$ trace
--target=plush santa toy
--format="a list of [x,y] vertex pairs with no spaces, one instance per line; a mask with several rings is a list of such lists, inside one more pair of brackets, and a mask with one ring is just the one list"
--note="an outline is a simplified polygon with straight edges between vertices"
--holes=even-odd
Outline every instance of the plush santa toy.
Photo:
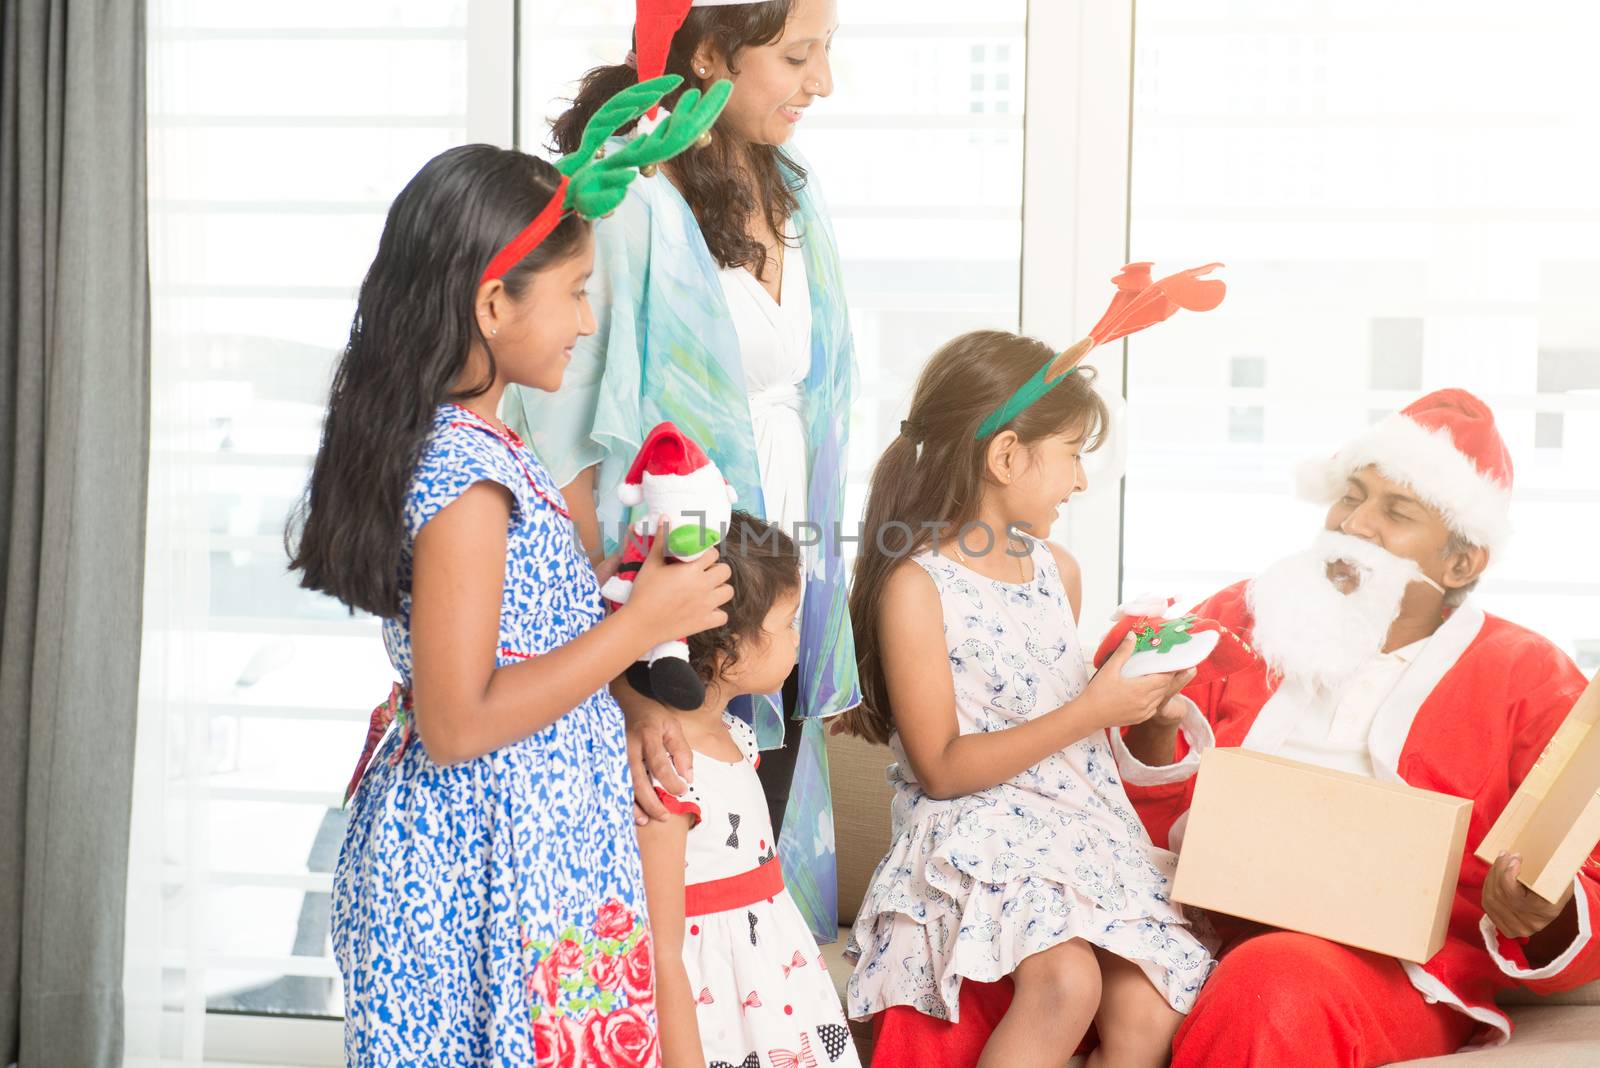
[[1157,673],[1175,672],[1195,668],[1197,673],[1190,685],[1201,684],[1223,678],[1256,663],[1259,656],[1243,638],[1219,622],[1194,615],[1171,615],[1174,598],[1144,597],[1120,606],[1112,616],[1116,622],[1104,638],[1094,657],[1094,666],[1102,667],[1129,633],[1135,634],[1135,648],[1122,667],[1122,676],[1130,678]]
[[[735,492],[703,450],[669,421],[651,429],[616,495],[629,508],[644,505],[644,517],[633,525],[616,575],[607,581],[600,591],[614,610],[628,601],[636,578],[650,552],[660,524],[665,524],[667,542],[663,551],[670,560],[686,561],[698,558],[719,542],[730,521]],[[682,638],[653,647],[625,673],[630,686],[643,695],[682,710],[698,709],[705,699],[704,685],[689,664],[687,643]]]

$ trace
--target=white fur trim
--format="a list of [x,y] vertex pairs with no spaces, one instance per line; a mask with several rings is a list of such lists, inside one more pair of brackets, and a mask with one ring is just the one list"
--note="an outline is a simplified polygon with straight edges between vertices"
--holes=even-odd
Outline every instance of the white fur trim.
[[1173,784],[1185,781],[1193,777],[1198,770],[1201,754],[1216,744],[1211,727],[1192,700],[1180,693],[1174,699],[1182,701],[1186,706],[1180,729],[1188,743],[1189,751],[1182,760],[1170,765],[1155,767],[1144,764],[1131,754],[1119,729],[1108,730],[1114,756],[1125,782],[1136,786],[1147,787]]
[[632,130],[623,136],[624,140],[630,141],[650,134],[668,118],[671,114],[670,110],[663,106],[659,106],[654,117],[648,114],[642,115]]
[[1471,599],[1456,608],[1426,642],[1380,706],[1368,735],[1368,748],[1377,778],[1392,782],[1404,782],[1398,772],[1398,765],[1412,726],[1423,705],[1480,633],[1485,621],[1485,612]]
[[1407,417],[1396,413],[1374,425],[1328,460],[1301,463],[1294,474],[1299,496],[1320,503],[1332,502],[1341,495],[1349,475],[1365,466],[1376,465],[1386,476],[1410,487],[1422,501],[1439,510],[1450,528],[1476,545],[1488,549],[1492,557],[1502,551],[1510,535],[1509,510],[1511,495],[1507,487],[1479,472],[1470,459],[1456,448],[1447,430],[1429,430]]
[[1193,809],[1185,809],[1172,824],[1168,830],[1167,841],[1167,847],[1170,852],[1181,853],[1182,844],[1186,835],[1187,825]]
[[1577,904],[1578,933],[1566,950],[1547,965],[1536,968],[1521,967],[1503,956],[1498,949],[1499,933],[1487,915],[1481,917],[1479,926],[1486,948],[1500,970],[1506,975],[1524,982],[1554,978],[1567,968],[1592,939],[1592,920],[1586,893],[1581,879],[1574,877],[1574,900]]
[[1495,1034],[1489,1041],[1475,1046],[1470,1045],[1462,1049],[1495,1047],[1504,1045],[1511,1038],[1511,1026],[1509,1018],[1502,1012],[1495,1009],[1468,1005],[1439,979],[1419,965],[1409,961],[1400,961],[1410,983],[1424,998],[1429,1004],[1444,1004],[1495,1030]]
[[1111,617],[1114,622],[1130,616],[1144,616],[1162,618],[1167,618],[1174,603],[1174,598],[1146,593],[1118,606],[1113,612]]
[[688,660],[689,651],[686,642],[679,640],[660,644],[649,650],[645,657],[641,658],[652,664],[659,660],[669,658]]
[[643,502],[643,494],[641,485],[630,483],[623,483],[618,485],[617,498],[623,505],[632,507]]
[[684,641],[663,641],[658,646],[639,658],[649,664],[653,664],[658,660],[690,660],[690,645]]
[[1121,673],[1126,678],[1134,678],[1149,674],[1182,671],[1197,666],[1210,656],[1220,642],[1221,634],[1216,631],[1205,631],[1192,635],[1190,641],[1166,651],[1148,650],[1131,654],[1125,663]]
[[603,598],[617,604],[625,604],[628,600],[634,587],[633,581],[616,576],[612,576],[601,588],[600,593]]

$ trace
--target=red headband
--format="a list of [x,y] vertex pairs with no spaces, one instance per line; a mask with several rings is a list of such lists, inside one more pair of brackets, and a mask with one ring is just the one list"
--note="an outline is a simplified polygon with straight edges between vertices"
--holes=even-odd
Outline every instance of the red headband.
[[564,204],[570,179],[563,174],[551,199],[538,215],[491,259],[480,279],[480,285],[501,277],[543,242],[558,225],[564,216]]

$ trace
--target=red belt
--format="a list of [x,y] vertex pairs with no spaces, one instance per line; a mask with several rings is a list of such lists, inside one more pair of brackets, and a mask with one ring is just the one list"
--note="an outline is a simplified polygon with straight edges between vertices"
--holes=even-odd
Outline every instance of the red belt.
[[698,916],[730,910],[772,898],[785,888],[779,859],[775,856],[756,869],[730,877],[685,886],[685,916]]

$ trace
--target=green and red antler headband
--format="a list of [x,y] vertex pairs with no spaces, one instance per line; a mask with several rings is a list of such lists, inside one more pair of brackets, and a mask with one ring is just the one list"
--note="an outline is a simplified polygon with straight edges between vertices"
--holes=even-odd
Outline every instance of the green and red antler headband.
[[703,94],[697,89],[686,90],[667,119],[646,134],[638,136],[614,153],[606,154],[600,149],[617,131],[642,117],[684,82],[679,75],[665,75],[622,90],[601,107],[587,123],[578,149],[555,164],[562,177],[551,199],[536,217],[492,258],[480,279],[480,285],[501,277],[547,238],[569,210],[589,220],[602,217],[617,209],[640,170],[668,161],[694,145],[715,123],[733,90],[731,81],[719,81]]
[[1086,337],[1046,364],[981,424],[975,436],[979,441],[993,435],[1078,369],[1083,359],[1095,347],[1126,336],[1167,319],[1181,309],[1198,312],[1209,311],[1221,304],[1227,290],[1224,281],[1202,277],[1223,264],[1215,263],[1189,269],[1152,282],[1149,262],[1128,263],[1113,280],[1118,290],[1104,315]]

